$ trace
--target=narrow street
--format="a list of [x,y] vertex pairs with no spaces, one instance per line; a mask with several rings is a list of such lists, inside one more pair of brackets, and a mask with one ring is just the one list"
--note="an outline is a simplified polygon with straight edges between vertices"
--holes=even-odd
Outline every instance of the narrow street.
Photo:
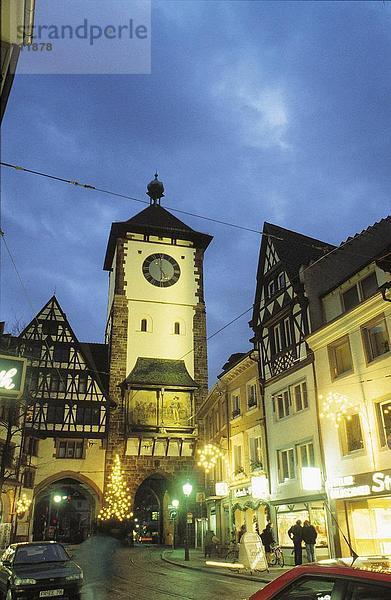
[[123,600],[127,599],[160,600],[186,599],[191,600],[205,599],[212,600],[221,600],[226,599],[239,600],[247,598],[264,585],[257,582],[239,580],[214,573],[199,572],[170,565],[161,560],[161,549],[156,546],[128,548],[122,546],[117,540],[103,537],[95,537],[86,541],[73,551],[73,558],[83,568],[85,581],[81,600]]

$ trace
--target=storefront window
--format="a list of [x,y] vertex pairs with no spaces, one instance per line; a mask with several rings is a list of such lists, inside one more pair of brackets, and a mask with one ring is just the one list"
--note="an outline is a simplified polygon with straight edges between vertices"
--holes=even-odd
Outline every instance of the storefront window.
[[310,520],[318,534],[316,544],[319,547],[328,547],[327,535],[326,518],[324,509],[319,503],[318,506],[312,505],[309,510],[305,509],[299,509],[300,504],[297,510],[286,512],[277,512],[277,519],[278,541],[281,546],[292,546],[292,542],[288,535],[288,531],[291,526],[295,524],[297,520],[301,520],[302,524],[306,520]]
[[347,503],[351,531],[352,545],[359,555],[387,554],[391,554],[391,506],[389,498],[372,498],[374,499],[352,501]]

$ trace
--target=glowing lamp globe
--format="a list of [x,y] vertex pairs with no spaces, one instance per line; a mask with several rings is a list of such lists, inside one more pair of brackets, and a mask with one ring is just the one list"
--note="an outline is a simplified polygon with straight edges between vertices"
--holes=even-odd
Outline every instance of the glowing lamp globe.
[[192,492],[192,484],[188,482],[184,484],[182,489],[185,496],[190,496]]

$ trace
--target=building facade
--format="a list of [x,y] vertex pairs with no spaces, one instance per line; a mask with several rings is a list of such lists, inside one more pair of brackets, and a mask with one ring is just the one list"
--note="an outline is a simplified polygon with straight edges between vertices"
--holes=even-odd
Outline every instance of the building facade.
[[18,463],[17,500],[25,497],[30,507],[16,520],[17,526],[14,532],[15,539],[57,539],[67,542],[80,541],[89,535],[95,526],[97,515],[102,503],[104,476],[108,407],[108,401],[106,389],[108,368],[107,347],[103,344],[87,344],[79,342],[56,298],[52,297],[17,337],[7,336],[8,347],[17,355],[25,357],[28,362],[24,401],[19,403],[17,418],[21,432],[16,459]]
[[320,264],[309,268],[304,274],[305,287],[312,298],[313,322],[320,325],[307,339],[315,357],[316,374],[319,410],[321,414],[321,437],[324,447],[324,475],[329,502],[338,525],[334,528],[336,552],[349,556],[351,548],[360,555],[388,554],[391,550],[391,303],[382,290],[389,288],[391,267],[390,242],[391,236],[391,218],[387,218],[348,240]]
[[229,358],[200,411],[204,444],[211,444],[220,450],[222,456],[218,460],[215,467],[205,475],[206,500],[208,512],[208,525],[217,535],[222,542],[226,543],[235,538],[242,525],[246,525],[248,531],[257,530],[262,531],[269,519],[268,471],[263,413],[259,381],[257,356],[253,352],[232,354]]
[[275,525],[278,540],[286,555],[287,564],[291,559],[292,543],[288,535],[289,528],[298,520],[310,520],[318,530],[317,547],[318,557],[326,557],[330,554],[329,529],[325,490],[321,478],[314,478],[314,473],[322,470],[323,458],[319,435],[319,417],[315,387],[315,376],[312,352],[308,348],[306,338],[311,328],[308,301],[300,276],[302,266],[317,260],[333,248],[331,245],[309,237],[265,222],[260,250],[253,317],[250,325],[254,333],[253,342],[259,354],[260,383],[264,399],[265,423],[270,470],[270,490],[271,518]]

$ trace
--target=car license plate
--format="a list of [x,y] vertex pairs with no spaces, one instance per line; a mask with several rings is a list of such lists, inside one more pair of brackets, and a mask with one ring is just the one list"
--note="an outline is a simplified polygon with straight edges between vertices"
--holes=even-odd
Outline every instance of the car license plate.
[[53,589],[55,590],[51,590],[41,591],[39,595],[40,599],[42,597],[54,597],[63,596],[64,592],[64,589]]

